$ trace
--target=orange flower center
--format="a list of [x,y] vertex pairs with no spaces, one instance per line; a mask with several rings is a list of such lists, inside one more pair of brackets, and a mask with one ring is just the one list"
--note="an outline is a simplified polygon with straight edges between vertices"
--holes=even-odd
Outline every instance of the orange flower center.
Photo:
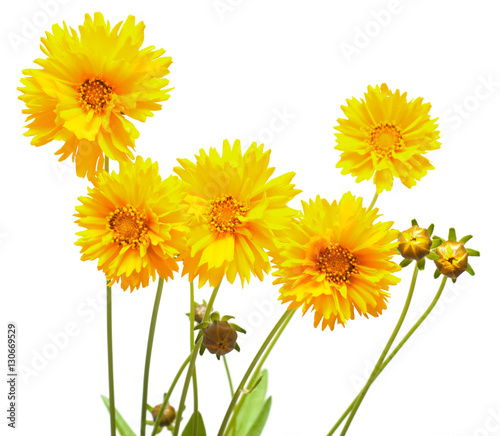
[[248,208],[247,206],[232,195],[225,195],[211,200],[208,214],[209,220],[209,225],[211,230],[220,234],[229,233],[234,233],[237,226],[241,224],[240,218],[246,215]]
[[317,265],[320,271],[326,275],[326,278],[329,282],[337,284],[348,283],[348,278],[353,274],[357,274],[360,272],[357,268],[358,263],[356,257],[346,248],[336,243],[328,246],[320,252],[317,261]]
[[116,208],[115,211],[110,213],[107,219],[109,227],[113,232],[113,242],[117,243],[120,245],[132,245],[135,249],[140,244],[144,242],[144,238],[148,230],[146,223],[146,216],[143,212],[139,212],[136,208],[130,205],[129,205]]
[[402,130],[392,123],[382,123],[371,129],[369,133],[369,139],[368,141],[375,153],[381,157],[391,157],[394,151],[398,151],[403,149],[405,145],[401,131]]
[[91,109],[98,113],[102,113],[112,99],[113,91],[110,85],[100,79],[93,78],[85,80],[78,88],[78,91],[80,95],[79,102],[87,113]]

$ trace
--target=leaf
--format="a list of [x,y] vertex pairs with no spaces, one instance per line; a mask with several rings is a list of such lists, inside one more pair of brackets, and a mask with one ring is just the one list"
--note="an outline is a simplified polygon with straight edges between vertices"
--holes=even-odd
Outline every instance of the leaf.
[[418,226],[418,223],[416,219],[415,218],[411,220],[412,227],[413,226]]
[[400,262],[400,266],[403,268],[409,265],[412,261],[412,259],[404,259],[404,260]]
[[434,273],[434,278],[437,279],[440,275],[440,273],[438,269],[436,269]]
[[430,252],[427,256],[427,258],[431,260],[435,260],[439,259],[439,257],[436,253],[432,252]]
[[268,382],[268,373],[265,369],[261,374],[261,381],[251,393],[245,394],[242,398],[244,402],[236,417],[236,435],[242,436],[246,435],[249,430],[258,417],[260,412],[264,406]]
[[453,227],[449,229],[449,231],[448,240],[451,241],[456,242],[457,240],[456,232],[454,228]]
[[193,435],[194,427],[193,429],[194,423],[194,412],[182,433],[182,436],[202,436],[206,436],[206,432],[204,424],[201,413],[197,411],[197,434]]
[[471,265],[469,263],[466,270],[472,277],[473,275],[474,277],[475,273]]
[[480,256],[480,252],[476,250],[469,248],[467,248],[468,255],[471,256]]
[[445,241],[442,238],[435,236],[432,238],[432,242],[431,249],[433,249],[437,247],[443,243]]
[[432,224],[427,228],[427,232],[429,236],[432,236],[432,234],[434,230],[434,224]]
[[470,240],[473,236],[474,235],[469,235],[462,237],[460,240],[460,242],[464,244]]
[[420,259],[417,262],[417,266],[418,270],[422,270],[421,271],[425,269],[425,257]]
[[272,401],[272,397],[269,397],[264,404],[253,424],[249,430],[246,434],[246,436],[260,436],[264,428],[268,418],[270,412]]
[[[115,409],[115,413],[116,425],[117,429],[121,436],[136,436],[135,434],[125,421],[116,408]],[[109,412],[110,405],[109,407],[109,401],[107,397],[101,395],[101,397],[105,405]]]

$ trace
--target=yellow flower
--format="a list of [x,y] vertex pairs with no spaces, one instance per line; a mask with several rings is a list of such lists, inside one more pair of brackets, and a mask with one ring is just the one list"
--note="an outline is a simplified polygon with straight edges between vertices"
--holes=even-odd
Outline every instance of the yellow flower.
[[200,288],[208,280],[211,286],[216,286],[225,275],[231,284],[239,274],[242,283],[250,281],[250,272],[263,281],[264,273],[270,272],[270,264],[266,250],[274,246],[274,232],[284,229],[297,212],[286,205],[299,191],[290,183],[295,173],[290,172],[275,178],[271,178],[275,168],[269,168],[270,150],[263,152],[263,145],[258,146],[254,142],[243,155],[238,139],[232,147],[226,139],[223,144],[222,156],[212,147],[208,154],[202,149],[195,163],[185,159],[178,160],[182,167],[177,167],[173,169],[187,185],[188,194],[185,199],[189,207],[190,222],[187,249],[181,256],[184,262],[183,275],[188,273],[190,282],[198,275]]
[[168,99],[167,79],[161,78],[169,73],[170,57],[163,57],[164,49],[154,50],[153,46],[142,48],[145,26],[143,22],[136,24],[133,16],[111,28],[110,23],[105,21],[102,14],[96,12],[93,19],[87,14],[83,25],[79,27],[80,35],[73,29],[66,26],[53,25],[52,33],[41,39],[43,45],[41,49],[47,58],[34,61],[42,68],[23,70],[26,77],[21,80],[24,86],[18,89],[24,94],[19,97],[28,107],[22,112],[28,115],[26,136],[32,136],[31,145],[40,146],[54,140],[61,140],[65,143],[56,153],[63,160],[71,156],[76,165],[77,176],[92,178],[103,169],[104,154],[114,160],[125,161],[132,157],[135,141],[139,134],[133,123],[125,117],[143,121],[161,107],[160,102]]
[[377,208],[369,211],[362,206],[362,199],[354,197],[350,192],[345,194],[339,202],[335,201],[331,204],[318,196],[314,201],[303,202],[303,213],[282,236],[281,246],[271,252],[273,266],[278,269],[272,274],[278,278],[273,283],[281,285],[279,298],[284,303],[290,303],[288,309],[303,307],[304,315],[311,306],[315,311],[314,324],[316,328],[322,320],[322,330],[328,326],[332,331],[337,323],[344,325],[348,319],[354,319],[355,311],[364,316],[378,316],[386,307],[389,286],[398,283],[400,279],[390,274],[397,271],[401,268],[391,260],[397,246],[398,230],[391,230],[392,222],[373,222],[379,217]]
[[429,254],[432,243],[431,239],[426,229],[414,225],[400,234],[398,241],[399,242],[398,249],[402,257],[406,259],[419,260],[423,258]]
[[467,270],[468,264],[468,252],[463,243],[454,241],[446,241],[436,248],[436,253],[439,257],[435,261],[438,271],[442,274],[453,279],[457,279],[463,272]]
[[120,281],[123,290],[148,286],[150,277],[156,280],[156,272],[165,279],[173,278],[173,271],[178,271],[178,265],[175,258],[185,247],[187,228],[185,222],[185,208],[182,203],[185,194],[182,182],[175,175],[163,180],[158,172],[158,164],[137,156],[135,164],[131,162],[122,163],[119,174],[114,172],[110,175],[104,171],[99,174],[94,188],[89,188],[88,195],[78,198],[82,204],[76,207],[78,220],[76,222],[87,230],[76,233],[81,238],[74,244],[81,246],[82,260],[98,260],[98,269],[104,271],[108,280],[114,283]]
[[337,143],[336,149],[342,151],[337,167],[342,169],[342,174],[352,174],[358,182],[374,177],[373,182],[376,186],[377,193],[392,189],[394,178],[399,178],[406,187],[410,188],[430,170],[434,168],[424,155],[427,151],[438,149],[440,145],[436,119],[430,119],[429,112],[431,107],[430,103],[422,104],[423,98],[418,98],[408,102],[406,93],[400,94],[399,90],[393,93],[385,84],[374,88],[369,86],[365,98],[360,101],[354,98],[347,100],[347,106],[341,106],[347,119],[338,119],[339,126],[334,128],[341,133],[336,133]]

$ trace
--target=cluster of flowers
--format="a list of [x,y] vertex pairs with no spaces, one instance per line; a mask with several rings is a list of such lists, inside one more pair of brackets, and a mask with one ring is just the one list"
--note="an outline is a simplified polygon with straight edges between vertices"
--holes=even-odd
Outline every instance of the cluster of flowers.
[[[139,135],[130,118],[143,122],[169,98],[167,74],[172,59],[152,47],[142,48],[145,26],[131,17],[112,28],[99,12],[92,19],[88,14],[79,31],[57,25],[42,39],[45,58],[35,61],[42,68],[25,70],[21,90],[33,145],[39,146],[58,139],[65,143],[57,153],[61,160],[72,156],[78,176],[88,178],[93,185],[76,209],[77,224],[83,228],[76,243],[81,248],[82,260],[98,260],[98,269],[104,272],[110,286],[115,283],[130,291],[147,286],[157,275],[166,280],[183,265],[182,272],[192,282],[197,278],[200,287],[207,283],[215,287],[225,278],[232,284],[238,275],[242,285],[253,275],[261,280],[274,268],[275,284],[280,285],[280,299],[290,309],[315,310],[314,325],[332,329],[359,315],[378,317],[387,306],[389,287],[400,282],[394,274],[402,267],[392,260],[398,249],[405,259],[402,266],[416,259],[422,269],[425,256],[435,261],[437,272],[455,280],[465,269],[474,274],[468,263],[468,255],[478,253],[464,248],[467,237],[458,242],[453,230],[447,241],[416,225],[401,233],[391,227],[394,223],[379,221],[378,208],[364,206],[361,199],[348,192],[337,202],[318,197],[302,203],[302,211],[295,210],[287,205],[300,192],[293,183],[293,171],[273,178],[275,168],[270,166],[270,151],[255,143],[243,151],[238,140],[231,144],[225,140],[220,153],[214,148],[201,150],[194,160],[180,159],[173,175],[165,179],[160,176],[157,162],[134,155],[135,141]],[[342,109],[347,118],[338,120],[336,149],[342,152],[337,166],[360,181],[373,179],[377,195],[392,188],[395,178],[411,189],[433,167],[424,154],[440,147],[436,120],[429,117],[430,104],[419,98],[408,101],[406,93],[393,92],[383,84],[369,88],[363,99],[350,99]],[[120,162],[119,172],[107,172],[108,158]],[[230,349],[235,347],[236,334],[227,333]],[[225,354],[213,344],[216,354]],[[200,323],[201,328],[208,329],[209,323]]]

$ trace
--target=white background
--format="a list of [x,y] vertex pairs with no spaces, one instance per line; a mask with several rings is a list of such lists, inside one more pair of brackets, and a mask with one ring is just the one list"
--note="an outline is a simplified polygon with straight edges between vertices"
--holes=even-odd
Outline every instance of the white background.
[[[178,157],[192,158],[200,147],[221,146],[223,139],[265,142],[278,173],[296,171],[295,183],[303,192],[292,205],[319,194],[333,201],[349,190],[370,200],[374,192],[370,181],[359,185],[334,167],[339,157],[332,131],[346,98],[361,97],[367,86],[384,83],[432,103],[432,117],[439,117],[444,146],[428,156],[436,167],[411,191],[396,183],[392,192],[381,195],[378,204],[385,218],[404,230],[415,216],[423,226],[435,222],[437,234],[445,235],[449,226],[455,226],[459,235],[475,234],[469,245],[483,254],[472,260],[477,276],[463,275],[456,284],[447,286],[442,302],[369,392],[348,434],[352,435],[419,436],[471,436],[500,435],[500,333],[498,270],[498,182],[500,102],[499,11],[496,1],[284,1],[254,0],[188,1],[57,1],[48,15],[38,1],[9,2],[2,15],[1,122],[0,197],[1,329],[11,320],[18,325],[19,363],[29,373],[19,381],[18,427],[15,435],[108,435],[108,415],[98,395],[107,393],[107,381],[103,277],[93,262],[80,263],[73,215],[78,196],[85,194],[88,182],[75,177],[71,164],[56,164],[56,143],[34,149],[23,135],[22,101],[17,100],[22,68],[31,68],[34,59],[41,56],[38,38],[54,23],[82,24],[86,12],[102,11],[112,25],[132,14],[146,23],[146,44],[165,48],[174,61],[169,78],[175,89],[163,110],[139,127],[138,154],[158,160],[162,174],[168,176]],[[393,328],[403,305],[411,271],[405,269],[382,318],[356,320],[331,332],[313,328],[313,316],[295,317],[268,362],[273,407],[264,435],[281,436],[324,436],[358,391]],[[136,430],[139,426],[143,365],[155,287],[128,294],[116,289],[114,300],[116,406]],[[228,355],[236,384],[265,336],[282,313],[271,278],[244,287],[224,283],[215,307],[249,328],[248,337],[241,339],[242,353]],[[158,403],[188,351],[188,281],[178,276],[165,287],[155,339],[149,402]],[[215,435],[230,399],[222,363],[209,354],[199,359],[200,405],[210,436]],[[431,301],[438,285],[431,264],[420,277],[405,332]],[[69,327],[77,333],[54,348],[52,341]],[[197,300],[208,299],[210,289],[197,290]],[[285,122],[275,120],[276,112],[289,114]],[[172,401],[177,406],[181,389],[175,390]],[[7,434],[6,421],[2,416],[0,433]],[[43,353],[51,355],[44,363],[35,359]],[[2,347],[0,362],[6,362],[6,345]],[[6,383],[0,392],[5,405]],[[348,45],[355,53],[345,55]]]

